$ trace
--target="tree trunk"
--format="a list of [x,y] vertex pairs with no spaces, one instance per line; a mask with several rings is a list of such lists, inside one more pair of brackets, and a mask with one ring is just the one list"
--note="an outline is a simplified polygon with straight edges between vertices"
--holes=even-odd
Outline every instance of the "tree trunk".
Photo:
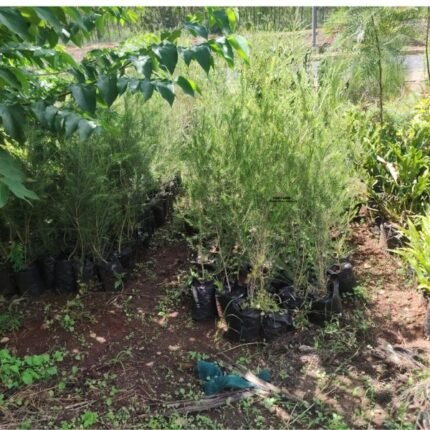
[[429,50],[429,43],[430,23],[430,7],[427,7],[427,20],[426,39],[425,45],[426,55],[426,65],[428,78],[429,84],[430,86],[430,69]]
[[379,110],[380,122],[381,128],[383,125],[383,85],[382,78],[383,74],[382,61],[382,56],[380,42],[377,28],[373,16],[372,17],[372,22],[375,38],[375,43],[378,56],[377,65],[378,63],[378,74],[379,96]]

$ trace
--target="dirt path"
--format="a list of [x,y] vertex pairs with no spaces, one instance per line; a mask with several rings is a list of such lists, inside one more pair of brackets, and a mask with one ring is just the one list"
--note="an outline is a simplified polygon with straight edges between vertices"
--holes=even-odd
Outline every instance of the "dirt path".
[[[159,233],[154,246],[142,255],[131,278],[122,292],[117,294],[89,293],[78,298],[49,296],[22,305],[23,327],[9,335],[5,346],[18,355],[50,352],[62,349],[67,352],[57,378],[7,393],[0,403],[0,427],[11,428],[26,420],[34,427],[42,426],[70,428],[83,427],[85,413],[97,413],[96,424],[103,427],[178,428],[352,428],[408,428],[416,413],[396,399],[404,389],[427,377],[425,369],[413,363],[398,363],[382,356],[380,347],[388,344],[400,346],[407,351],[417,351],[421,361],[428,358],[428,342],[423,338],[422,323],[426,303],[416,292],[396,259],[381,250],[367,228],[359,225],[353,227],[352,244],[352,259],[360,284],[360,298],[345,302],[344,316],[324,329],[309,325],[303,315],[296,315],[297,330],[267,345],[236,345],[225,340],[216,321],[194,323],[190,317],[189,304],[182,294],[185,276],[190,266],[191,253],[183,241],[170,238],[168,230]],[[227,351],[232,360],[254,371],[270,368],[274,384],[286,388],[305,402],[293,404],[272,399],[290,415],[287,423],[281,421],[256,398],[194,415],[163,418],[161,410],[149,406],[155,402],[181,399],[198,400],[204,396],[192,370],[196,359],[215,359],[218,351]],[[66,313],[74,322],[72,330],[63,323]]]

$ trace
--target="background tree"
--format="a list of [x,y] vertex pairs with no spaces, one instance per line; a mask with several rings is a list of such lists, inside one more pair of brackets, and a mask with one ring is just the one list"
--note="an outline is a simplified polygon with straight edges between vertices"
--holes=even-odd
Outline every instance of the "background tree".
[[405,72],[405,68],[401,51],[406,45],[417,33],[416,21],[420,13],[419,8],[402,8],[398,7],[384,8],[359,8],[350,7],[346,8],[340,8],[331,15],[326,26],[326,30],[339,33],[334,47],[335,53],[335,61],[341,64],[341,68],[344,80],[347,84],[349,94],[355,99],[365,97],[373,97],[377,100],[379,112],[379,121],[382,126],[384,119],[384,100],[388,94],[393,94],[399,91]]

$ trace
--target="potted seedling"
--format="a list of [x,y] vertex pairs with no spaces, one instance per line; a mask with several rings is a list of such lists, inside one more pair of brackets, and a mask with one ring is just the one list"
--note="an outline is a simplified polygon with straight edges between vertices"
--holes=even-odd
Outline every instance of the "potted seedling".
[[154,217],[155,225],[156,228],[161,227],[165,222],[166,217],[167,213],[166,199],[161,194],[158,194],[153,198],[149,204],[151,208]]
[[97,271],[96,266],[91,256],[86,256],[74,260],[75,271],[78,285],[80,289],[83,288],[88,290],[88,287],[92,287],[96,288],[100,282]]
[[231,313],[232,309],[237,309],[240,304],[245,301],[248,295],[247,286],[248,277],[251,267],[243,262],[239,247],[233,246],[232,251],[226,256],[228,246],[223,246],[219,230],[217,230],[217,245],[215,246],[219,262],[221,263],[222,281],[217,281],[217,290],[215,296],[218,314],[219,318],[225,320],[225,315]]
[[26,252],[23,245],[20,243],[13,243],[10,249],[8,260],[14,273],[14,278],[19,292],[22,295],[29,293],[34,296],[42,294],[44,287],[39,270],[36,264],[29,264],[27,260]]
[[99,277],[105,291],[118,291],[123,285],[124,278],[126,273],[121,263],[117,257],[113,256],[109,261],[105,260],[97,264],[97,269]]
[[247,298],[233,308],[233,312],[229,312],[226,317],[228,325],[228,337],[243,341],[257,341],[262,335],[267,341],[288,331],[293,328],[291,313],[279,306],[279,301],[270,293],[269,288],[273,270],[273,263],[275,256],[270,233],[264,223],[260,223],[257,227],[250,229],[242,240],[248,250],[249,272],[246,277],[247,287]]
[[215,298],[216,286],[214,280],[210,278],[207,269],[208,258],[203,252],[203,247],[199,245],[199,250],[197,258],[197,261],[200,265],[200,273],[192,272],[191,291],[193,301],[192,304],[192,318],[197,321],[211,319],[216,316],[216,305]]
[[137,240],[141,242],[144,246],[148,244],[151,238],[155,231],[156,225],[152,209],[149,205],[145,205],[139,218],[136,233]]
[[[351,263],[347,261],[344,261],[339,263],[334,264],[327,269],[327,274],[330,281],[337,280],[339,285],[339,292],[341,296],[348,294],[353,294],[356,284],[356,280]],[[329,282],[329,286],[331,286],[333,282]]]
[[49,290],[54,289],[55,285],[55,277],[56,259],[53,255],[49,255],[39,259],[38,263],[40,270],[46,289]]
[[63,254],[57,261],[55,267],[55,288],[58,292],[63,293],[69,293],[73,292],[77,290],[77,278],[76,274],[74,261],[70,258]]

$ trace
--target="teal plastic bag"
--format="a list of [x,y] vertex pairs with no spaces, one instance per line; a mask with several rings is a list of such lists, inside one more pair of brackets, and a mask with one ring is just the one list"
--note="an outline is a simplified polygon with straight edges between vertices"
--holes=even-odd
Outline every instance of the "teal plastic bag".
[[[206,395],[212,395],[220,393],[227,389],[232,389],[234,390],[250,388],[254,387],[254,385],[241,376],[233,374],[225,374],[221,368],[216,363],[199,360],[197,363],[197,371],[199,378],[203,384],[203,389]],[[258,374],[258,377],[267,382],[270,382],[270,372],[266,369]]]

